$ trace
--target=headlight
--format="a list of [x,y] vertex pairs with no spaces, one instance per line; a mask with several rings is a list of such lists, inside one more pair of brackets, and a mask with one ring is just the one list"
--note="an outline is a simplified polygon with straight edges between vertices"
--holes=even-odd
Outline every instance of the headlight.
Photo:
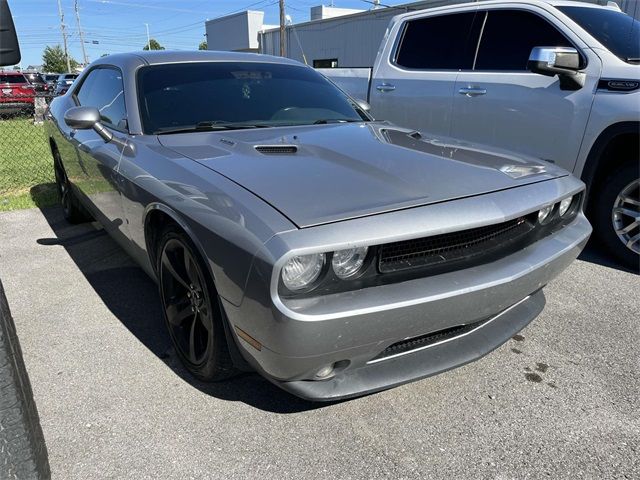
[[310,254],[308,255],[302,255],[291,258],[283,267],[281,275],[284,284],[290,291],[297,291],[307,287],[317,280],[321,272],[325,262],[325,254]]
[[368,247],[360,247],[356,248],[346,249],[334,252],[332,260],[332,267],[336,275],[341,279],[346,279],[358,273],[363,265],[368,251]]
[[568,211],[572,203],[573,199],[573,197],[569,197],[562,200],[559,205],[559,209],[558,212],[560,216],[564,216]]
[[548,218],[553,208],[553,205],[550,205],[543,208],[539,210],[538,215],[538,222],[541,224],[545,222]]

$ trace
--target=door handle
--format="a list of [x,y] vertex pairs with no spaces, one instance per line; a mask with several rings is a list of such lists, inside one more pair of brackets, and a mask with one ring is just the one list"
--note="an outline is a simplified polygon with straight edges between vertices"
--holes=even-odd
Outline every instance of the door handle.
[[474,87],[463,87],[458,90],[458,93],[464,95],[468,97],[474,97],[484,95],[487,93],[486,89],[482,88]]
[[381,84],[376,86],[376,89],[381,92],[389,92],[395,90],[396,87],[394,85],[385,83],[383,83]]

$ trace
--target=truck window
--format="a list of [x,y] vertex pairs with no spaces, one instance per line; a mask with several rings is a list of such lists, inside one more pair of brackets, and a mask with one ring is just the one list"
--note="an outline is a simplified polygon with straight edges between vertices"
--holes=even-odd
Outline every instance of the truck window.
[[543,18],[535,14],[521,10],[489,10],[479,47],[474,70],[493,70],[522,71],[527,70],[527,62],[532,49],[540,46],[551,47],[574,47],[571,43],[553,26]]
[[436,70],[459,70],[472,68],[476,45],[484,14],[476,15],[476,11],[456,14],[428,17],[407,22],[401,40],[396,57],[396,63],[400,66],[413,69]]

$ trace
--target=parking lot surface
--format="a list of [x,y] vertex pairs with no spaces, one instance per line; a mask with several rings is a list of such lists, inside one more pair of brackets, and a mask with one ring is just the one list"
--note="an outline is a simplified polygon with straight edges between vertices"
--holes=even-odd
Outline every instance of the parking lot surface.
[[297,478],[640,478],[640,277],[602,259],[591,248],[546,289],[547,305],[542,315],[518,335],[484,359],[441,375],[370,396],[334,404],[312,404],[293,397],[252,373],[221,384],[200,384],[181,368],[165,332],[155,285],[102,230],[91,224],[69,226],[58,209],[35,209],[0,214],[0,274],[13,312],[40,415],[54,478]]

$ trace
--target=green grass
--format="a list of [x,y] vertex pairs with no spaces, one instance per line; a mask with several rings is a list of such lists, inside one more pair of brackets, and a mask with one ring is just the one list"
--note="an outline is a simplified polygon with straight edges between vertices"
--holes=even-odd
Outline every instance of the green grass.
[[15,210],[15,209],[50,206],[57,202],[57,194],[53,185],[54,179],[53,162],[43,125],[34,125],[32,118],[22,118],[0,119],[0,211]]

